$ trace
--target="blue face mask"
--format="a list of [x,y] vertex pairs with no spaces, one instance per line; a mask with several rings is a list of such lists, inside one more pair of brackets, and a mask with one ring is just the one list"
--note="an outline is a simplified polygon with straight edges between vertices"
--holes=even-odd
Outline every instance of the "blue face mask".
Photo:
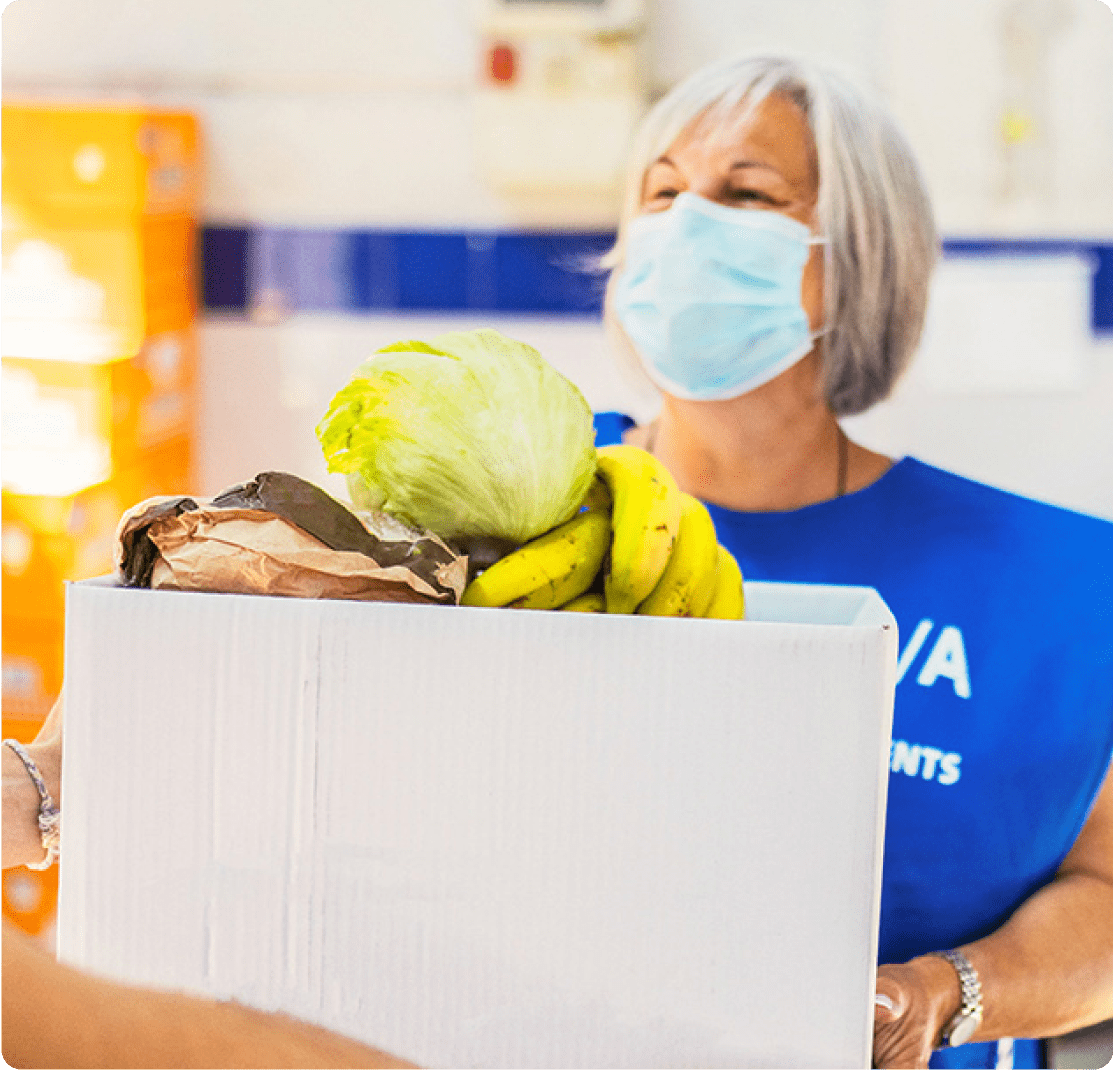
[[740,396],[772,379],[811,351],[815,338],[801,303],[801,280],[811,244],[822,243],[803,224],[772,211],[726,207],[684,191],[666,211],[638,217],[629,224],[624,265],[616,284],[615,307],[619,320],[641,356],[650,377],[667,393],[684,399],[709,400]]

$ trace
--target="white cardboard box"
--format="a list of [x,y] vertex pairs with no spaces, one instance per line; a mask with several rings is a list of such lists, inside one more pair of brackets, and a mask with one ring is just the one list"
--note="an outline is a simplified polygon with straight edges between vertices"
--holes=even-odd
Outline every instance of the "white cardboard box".
[[58,942],[64,960],[123,979],[226,996],[306,1017],[426,1065],[473,1067],[869,1067],[883,827],[897,644],[895,620],[874,590],[749,583],[747,623],[476,609],[126,590],[102,579],[69,586],[66,645],[65,804]]

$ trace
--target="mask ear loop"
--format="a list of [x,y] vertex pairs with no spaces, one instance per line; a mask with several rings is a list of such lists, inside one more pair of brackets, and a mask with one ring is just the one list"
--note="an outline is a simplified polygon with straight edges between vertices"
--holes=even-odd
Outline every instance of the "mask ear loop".
[[[813,235],[808,238],[806,243],[808,246],[823,245],[829,244],[829,240],[826,236]],[[827,325],[818,331],[810,332],[810,338],[813,343],[831,331],[830,325]]]
[[[836,479],[836,497],[840,498],[846,495],[849,455],[849,441],[841,424],[836,419],[837,435],[837,447],[838,451]],[[816,236],[812,235],[807,242],[808,246],[828,244],[829,239],[823,236]],[[821,329],[809,334],[813,342],[831,332],[830,324]],[[878,996],[878,1003],[889,998]]]

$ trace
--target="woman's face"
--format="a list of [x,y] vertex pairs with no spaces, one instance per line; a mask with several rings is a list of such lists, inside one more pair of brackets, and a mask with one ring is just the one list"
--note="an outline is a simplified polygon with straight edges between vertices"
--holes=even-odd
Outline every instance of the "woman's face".
[[[774,95],[766,98],[745,123],[734,128],[729,138],[724,136],[722,125],[694,123],[648,168],[643,181],[641,207],[643,213],[666,211],[680,192],[691,192],[725,206],[776,212],[786,215],[814,229],[818,186],[818,173],[810,131],[801,109],[786,97]],[[813,331],[820,331],[824,322],[822,246],[812,246],[802,279],[802,303]]]

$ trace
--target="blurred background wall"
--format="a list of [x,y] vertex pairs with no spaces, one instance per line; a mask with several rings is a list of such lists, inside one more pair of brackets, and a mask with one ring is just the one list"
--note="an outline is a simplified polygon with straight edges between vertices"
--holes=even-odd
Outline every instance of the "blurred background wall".
[[[362,356],[382,343],[460,326],[492,325],[533,344],[580,385],[593,405],[650,414],[655,404],[614,371],[587,285],[551,286],[544,273],[560,255],[604,249],[617,211],[614,192],[575,188],[510,192],[491,183],[478,150],[483,117],[476,101],[491,82],[484,5],[460,0],[411,0],[405,4],[344,0],[309,6],[296,0],[207,0],[152,4],[139,0],[18,0],[3,11],[3,90],[8,96],[123,98],[187,108],[200,118],[204,157],[200,218],[205,286],[199,324],[200,394],[195,481],[207,493],[266,468],[287,468],[328,484],[311,430],[331,395]],[[654,0],[644,12],[639,91],[647,102],[707,60],[746,49],[789,49],[838,62],[881,89],[923,161],[948,245],[920,366],[890,403],[849,425],[864,441],[1077,508],[1113,517],[1113,16],[1098,0],[809,0]],[[493,297],[482,259],[494,248],[504,264],[547,293]],[[376,299],[375,265],[392,256],[401,272]],[[582,143],[572,123],[563,146],[571,157]],[[548,234],[560,239],[548,247],[523,241]],[[528,128],[513,151],[533,152]]]

